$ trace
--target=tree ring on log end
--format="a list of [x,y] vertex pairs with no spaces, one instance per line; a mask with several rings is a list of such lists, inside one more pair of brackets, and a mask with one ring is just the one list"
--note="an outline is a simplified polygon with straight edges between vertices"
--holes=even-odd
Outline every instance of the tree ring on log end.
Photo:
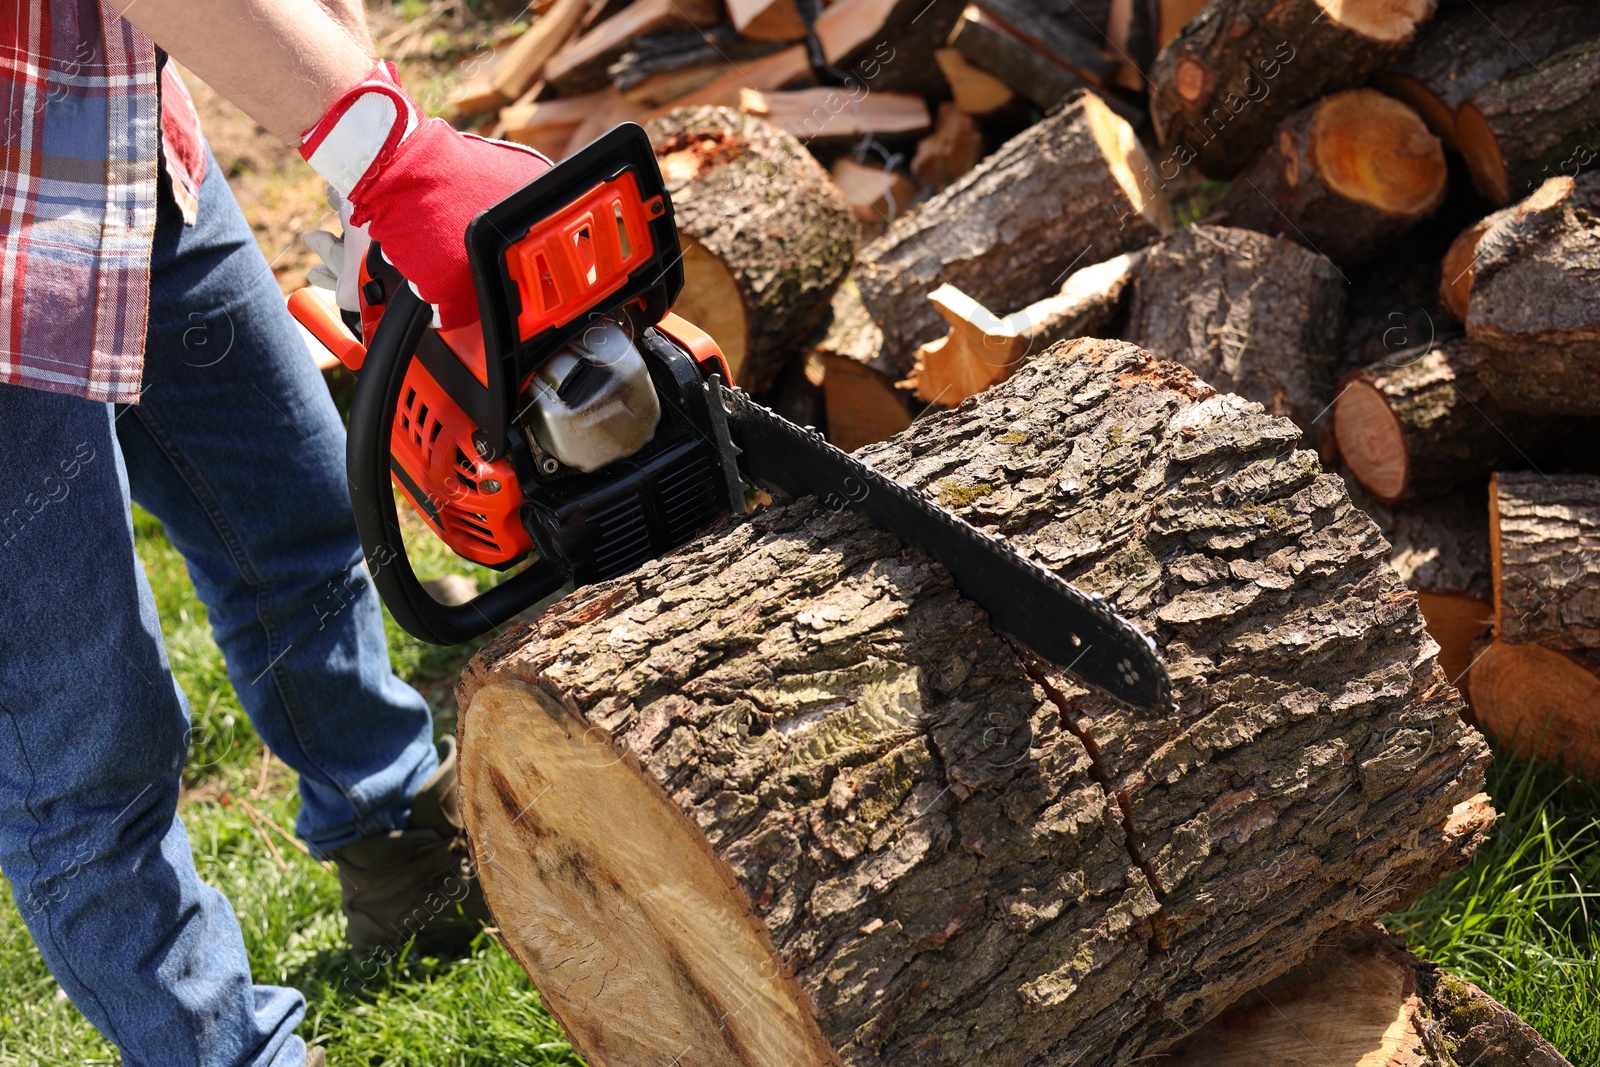
[[1594,778],[1600,772],[1600,678],[1580,659],[1533,644],[1511,644],[1497,638],[1472,664],[1470,678],[1474,715],[1482,727],[1500,747],[1525,758],[1558,759],[1568,771]]
[[460,767],[462,805],[479,873],[505,943],[535,981],[547,1005],[592,1067],[682,1062],[704,1067],[745,1067],[753,1063],[806,1067],[836,1064],[807,998],[778,959],[761,922],[701,833],[633,757],[567,705],[538,687],[507,679],[478,690],[463,721],[461,744],[476,755]]
[[1494,134],[1480,111],[1470,103],[1463,103],[1458,110],[1456,118],[1456,137],[1460,150],[1480,188],[1494,203],[1502,205],[1512,200],[1507,166]]
[[1140,177],[1154,175],[1154,167],[1132,127],[1094,94],[1084,94],[1082,100],[1092,135],[1102,152],[1111,173],[1141,217],[1162,233],[1172,230],[1176,225],[1170,204],[1165,197]]
[[1174,86],[1180,97],[1190,105],[1199,106],[1208,99],[1212,90],[1214,79],[1208,66],[1196,56],[1186,55],[1176,63],[1173,78]]
[[1336,399],[1334,411],[1334,431],[1341,455],[1363,486],[1383,503],[1393,503],[1405,494],[1409,475],[1409,460],[1405,434],[1382,392],[1369,383],[1357,380],[1349,382]]
[[1393,215],[1412,217],[1428,212],[1443,198],[1447,181],[1447,166],[1440,142],[1417,113],[1401,102],[1370,89],[1357,89],[1328,96],[1318,106],[1311,125],[1308,157],[1327,186],[1345,198]]
[[1386,43],[1406,40],[1414,33],[1418,25],[1432,14],[1436,0],[1313,0],[1324,11],[1330,22],[1373,40]]

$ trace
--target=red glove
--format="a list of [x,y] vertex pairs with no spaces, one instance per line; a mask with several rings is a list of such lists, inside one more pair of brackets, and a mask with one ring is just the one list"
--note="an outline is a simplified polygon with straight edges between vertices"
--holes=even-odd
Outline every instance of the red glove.
[[302,139],[301,155],[353,205],[352,223],[366,226],[386,256],[412,284],[421,297],[438,307],[441,327],[451,329],[472,324],[478,320],[478,304],[466,253],[465,233],[471,219],[550,168],[550,160],[529,148],[458,132],[441,119],[424,120],[415,102],[400,88],[393,66],[380,61],[366,80],[343,95]]

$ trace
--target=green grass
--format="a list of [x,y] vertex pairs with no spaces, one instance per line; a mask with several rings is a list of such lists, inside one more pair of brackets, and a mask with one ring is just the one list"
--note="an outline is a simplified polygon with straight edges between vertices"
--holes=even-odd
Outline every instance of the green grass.
[[[301,1034],[328,1047],[333,1067],[518,1067],[582,1067],[520,969],[504,950],[484,936],[470,957],[461,961],[403,958],[377,971],[345,950],[335,877],[250,816],[247,804],[276,827],[292,827],[297,807],[292,772],[265,759],[261,745],[239,707],[180,559],[153,518],[135,515],[140,550],[156,595],[174,669],[190,698],[196,725],[182,811],[201,875],[235,902],[257,980],[295,986],[306,993],[309,1011]],[[1389,924],[1407,934],[1418,953],[1477,983],[1542,1031],[1578,1067],[1600,1067],[1600,789],[1577,785],[1521,764],[1505,763],[1493,770],[1489,789],[1503,815],[1471,866],[1449,878]],[[39,958],[14,908],[0,906],[0,1067],[71,1067],[117,1063],[116,1055],[61,994]],[[389,621],[389,640],[397,671],[429,696],[442,729],[450,726],[450,687],[470,650],[424,647]],[[419,573],[430,577],[461,565],[430,538],[410,538]]]
[[1492,834],[1467,868],[1448,877],[1408,910],[1387,920],[1390,930],[1405,933],[1418,954],[1475,983],[1537,1029],[1577,1067],[1600,1066],[1600,789],[1521,763],[1506,761],[1491,768],[1489,790],[1501,815]]

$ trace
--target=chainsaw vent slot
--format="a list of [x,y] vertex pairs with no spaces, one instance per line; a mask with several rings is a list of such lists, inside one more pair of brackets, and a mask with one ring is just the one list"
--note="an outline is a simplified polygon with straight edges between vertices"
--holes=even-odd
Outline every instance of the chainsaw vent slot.
[[485,516],[454,507],[448,506],[442,512],[446,529],[460,537],[473,541],[491,550],[498,550],[499,546]]
[[426,401],[417,405],[418,393],[412,388],[407,391],[399,413],[399,424],[403,435],[408,436],[424,466],[430,461],[433,445],[443,431],[443,425],[436,412],[432,413]]
[[674,543],[688,540],[717,514],[724,509],[717,496],[708,458],[703,454],[697,454],[691,461],[668,471],[662,475],[658,484],[659,501],[669,536]]
[[599,534],[594,559],[600,578],[611,577],[630,571],[650,558],[652,554],[652,543],[642,504],[637,496],[629,495],[588,516]]
[[585,226],[574,235],[573,240],[578,259],[579,272],[583,275],[587,284],[593,285],[598,275],[595,250],[589,226]]

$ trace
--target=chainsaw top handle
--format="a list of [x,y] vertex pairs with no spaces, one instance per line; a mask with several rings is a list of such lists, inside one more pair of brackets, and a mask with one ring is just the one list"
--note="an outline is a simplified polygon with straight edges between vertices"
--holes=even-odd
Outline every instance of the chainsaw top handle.
[[[665,316],[683,286],[681,253],[671,207],[647,135],[637,124],[620,125],[472,220],[465,238],[479,300],[485,357],[483,391],[458,401],[483,421],[473,443],[485,462],[509,455],[515,465],[526,464],[514,424],[521,384],[538,366],[602,316],[625,317],[640,329]],[[354,516],[368,565],[381,597],[403,629],[433,644],[455,644],[477,637],[561,588],[568,578],[558,564],[542,559],[462,605],[442,605],[421,586],[406,554],[392,488],[391,439],[405,376],[433,318],[431,307],[403,283],[392,287],[358,373],[348,426],[347,467]]]

